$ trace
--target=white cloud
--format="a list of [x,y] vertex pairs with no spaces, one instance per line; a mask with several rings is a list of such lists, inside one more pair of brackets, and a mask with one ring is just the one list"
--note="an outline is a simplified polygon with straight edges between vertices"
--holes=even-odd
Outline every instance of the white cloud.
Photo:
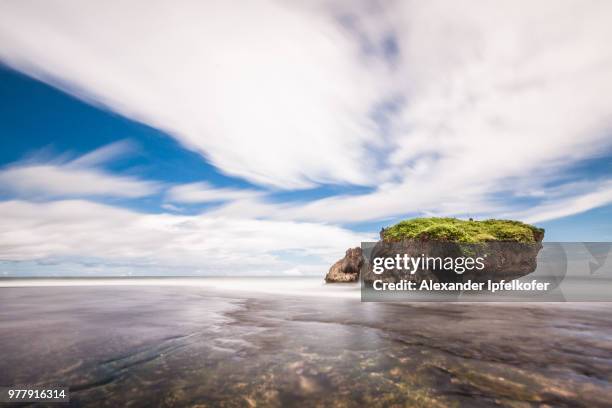
[[82,200],[69,200],[44,203],[33,203],[21,201],[0,202],[0,260],[21,261],[37,260],[55,263],[73,263],[77,260],[102,266],[100,272],[104,274],[104,266],[115,268],[145,268],[164,269],[170,274],[182,268],[190,273],[244,275],[274,273],[283,273],[295,267],[295,257],[300,258],[300,269],[321,275],[326,271],[330,264],[342,255],[347,247],[358,245],[361,240],[373,238],[337,227],[320,224],[204,216],[184,216],[164,214],[145,214]]
[[283,275],[290,276],[301,276],[303,275],[302,271],[298,268],[293,268],[283,271],[282,272]]
[[[611,149],[612,109],[612,24],[612,3],[607,1],[469,1],[387,2],[378,7],[339,1],[296,4],[272,1],[224,2],[176,3],[36,1],[2,1],[0,8],[0,58],[9,65],[95,103],[169,132],[186,146],[201,153],[224,172],[258,183],[286,188],[301,188],[326,182],[371,185],[377,188],[370,194],[332,197],[300,205],[271,204],[245,196],[214,212],[215,216],[249,217],[260,216],[279,219],[342,222],[381,219],[410,213],[471,214],[527,213],[512,202],[513,197],[563,179],[572,166]],[[369,116],[382,101],[397,100],[395,108],[386,112],[384,131]],[[542,201],[545,217],[560,216],[565,212],[549,210],[554,203]],[[395,44],[398,51],[386,59],[381,44]],[[564,198],[580,201],[580,194]],[[590,203],[606,203],[603,198]]]
[[606,180],[598,184],[588,191],[584,191],[578,194],[574,193],[559,197],[552,196],[555,199],[549,199],[535,208],[518,213],[510,214],[514,217],[519,217],[527,222],[538,222],[560,218],[584,212],[599,207],[607,205],[612,203],[612,180]]
[[0,171],[0,183],[4,189],[8,189],[20,196],[63,196],[61,197],[96,195],[122,197],[140,197],[153,194],[157,189],[154,183],[139,180],[135,178],[123,176],[115,176],[98,170],[77,168],[66,166],[43,165],[14,166]]
[[164,209],[173,212],[182,212],[184,209],[178,206],[174,205],[170,203],[164,203],[160,206]]
[[246,189],[224,188],[216,188],[205,182],[192,183],[174,186],[167,191],[166,200],[176,203],[200,203],[237,200],[256,197],[262,194],[262,192]]
[[89,101],[105,105],[115,111],[170,132],[188,147],[202,153],[224,172],[260,183],[286,187],[307,187],[318,181],[368,183],[374,182],[361,165],[369,160],[365,146],[375,133],[367,112],[382,94],[376,85],[377,81],[358,60],[359,48],[338,26],[334,18],[309,7],[298,7],[275,1],[249,1],[239,4],[220,1],[181,3],[144,1],[89,3],[61,0],[48,2],[8,1],[0,3],[0,35],[5,39],[0,46],[0,58],[6,63]]
[[[265,203],[232,203],[219,211],[223,213],[248,212],[282,218],[332,222],[355,222],[418,213],[461,215],[499,215],[517,210],[513,197],[527,190],[536,190],[547,184],[567,179],[574,184],[576,177],[567,177],[575,164],[609,152],[612,145],[612,50],[607,39],[612,37],[612,3],[575,1],[503,2],[470,1],[458,3],[432,1],[428,2],[397,2],[385,9],[384,18],[377,14],[360,16],[374,32],[394,32],[400,55],[389,80],[404,101],[389,118],[388,155],[385,170],[386,182],[369,194],[337,196],[299,205],[269,205]],[[580,202],[580,191],[573,198]]]
[[73,160],[65,161],[52,160],[43,164],[36,159],[10,166],[0,170],[0,191],[9,192],[18,197],[28,197],[39,198],[62,197],[102,196],[137,198],[153,194],[160,189],[159,183],[139,179],[135,177],[115,175],[104,171],[94,166],[115,158],[125,153],[130,146],[125,142],[118,142],[103,147]]

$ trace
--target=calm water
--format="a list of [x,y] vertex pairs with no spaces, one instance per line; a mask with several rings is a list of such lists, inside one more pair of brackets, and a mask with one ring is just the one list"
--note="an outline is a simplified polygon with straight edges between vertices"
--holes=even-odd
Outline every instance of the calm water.
[[70,386],[73,406],[365,406],[564,406],[605,407],[612,399],[612,304],[400,304],[360,303],[358,287],[350,286],[323,287],[319,279],[193,279],[51,280],[2,281],[0,289],[0,385],[27,384],[58,384]]

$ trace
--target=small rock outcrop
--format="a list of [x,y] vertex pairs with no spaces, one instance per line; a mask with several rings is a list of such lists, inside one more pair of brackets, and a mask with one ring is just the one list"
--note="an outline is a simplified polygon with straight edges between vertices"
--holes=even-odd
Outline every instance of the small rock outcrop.
[[346,252],[344,257],[333,264],[326,276],[325,280],[327,283],[354,282],[358,281],[360,270],[364,262],[363,257],[362,250],[359,246],[354,248],[349,248]]
[[513,280],[534,272],[537,266],[536,258],[542,247],[544,230],[518,221],[508,220],[489,220],[479,221],[450,218],[418,218],[403,221],[389,228],[383,228],[380,232],[380,240],[370,249],[366,249],[366,257],[370,260],[379,257],[386,258],[406,255],[411,258],[428,257],[463,261],[467,258],[480,258],[485,266],[478,270],[465,270],[461,272],[445,269],[440,265],[433,263],[410,273],[405,270],[387,269],[383,275],[374,274],[372,265],[363,265],[366,260],[360,247],[347,250],[344,258],[336,262],[330,269],[325,278],[325,282],[354,282],[359,280],[362,267],[363,281],[368,284],[376,280],[391,282],[397,282],[404,279],[409,281],[460,282],[470,280],[474,282]]

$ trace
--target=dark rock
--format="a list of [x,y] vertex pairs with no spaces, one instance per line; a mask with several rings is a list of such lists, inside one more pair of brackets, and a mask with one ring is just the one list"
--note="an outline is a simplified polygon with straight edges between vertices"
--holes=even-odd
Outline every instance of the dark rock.
[[343,282],[354,282],[358,281],[360,271],[364,261],[361,247],[357,247],[346,250],[345,257],[337,261],[330,269],[325,278],[326,283]]
[[[494,282],[513,280],[534,272],[537,266],[536,259],[541,248],[544,235],[543,229],[514,220],[499,220],[493,219],[481,221],[465,221],[454,218],[434,218],[404,220],[391,227],[380,229],[380,241],[363,246],[364,254],[360,248],[348,249],[345,257],[334,264],[330,269],[325,279],[328,282],[348,282],[357,281],[362,273],[364,282],[370,283],[376,280],[387,282],[411,281],[419,283],[423,280],[437,282],[485,282],[489,280]],[[399,268],[395,269],[384,268],[383,274],[375,274],[372,262],[376,258],[395,258],[398,254],[402,260],[406,256],[413,259],[419,258],[442,259],[444,263],[420,264],[416,271]],[[472,267],[461,267],[460,262],[472,262]],[[474,267],[474,260],[478,260],[478,268]],[[450,266],[445,260],[451,259]]]
[[476,256],[488,255],[484,259],[485,268],[481,271],[476,270],[470,271],[466,271],[462,276],[464,281],[470,279],[475,282],[485,282],[490,279],[497,282],[503,280],[508,281],[516,279],[529,274],[535,271],[537,267],[537,256],[542,247],[543,232],[536,243],[526,243],[495,241],[485,243],[475,247]]
[[[403,279],[419,283],[424,280],[436,282],[463,282],[469,280],[476,282],[485,282],[489,280],[496,282],[503,280],[508,281],[522,277],[535,271],[537,265],[536,258],[542,246],[543,233],[538,235],[535,243],[526,243],[502,241],[492,241],[472,244],[432,240],[406,240],[394,242],[380,241],[375,245],[368,257],[370,262],[364,269],[364,281],[369,284],[375,280],[381,280],[385,282],[397,282]],[[421,267],[414,274],[402,269],[386,269],[384,273],[378,275],[373,272],[372,260],[377,257],[394,258],[398,253],[402,258],[405,254],[412,258],[424,257],[435,258],[482,258],[484,266],[483,270],[465,270],[462,274],[452,270],[446,270],[435,264],[428,267]]]

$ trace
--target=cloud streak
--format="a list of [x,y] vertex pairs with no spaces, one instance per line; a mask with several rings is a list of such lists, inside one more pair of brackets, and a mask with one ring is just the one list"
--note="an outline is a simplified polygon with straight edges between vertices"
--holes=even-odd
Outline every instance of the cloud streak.
[[98,5],[61,1],[52,2],[3,2],[0,6],[0,34],[7,39],[0,47],[0,58],[6,63],[84,99],[167,131],[189,148],[200,152],[223,172],[263,184],[286,188],[302,188],[325,182],[368,184],[374,182],[360,166],[368,159],[365,144],[373,136],[374,124],[368,117],[369,110],[381,95],[376,78],[355,61],[359,50],[349,36],[339,29],[334,17],[309,7],[292,7],[277,1],[248,1],[238,6],[225,2],[193,2],[177,8],[174,2],[158,2],[153,6],[147,1],[122,2],[113,1]]
[[295,190],[330,183],[346,183],[376,187],[372,194],[332,197],[296,208],[286,205],[283,217],[331,222],[351,222],[394,217],[413,212],[458,214],[490,211],[503,191],[508,202],[518,191],[513,191],[509,180],[520,181],[521,188],[539,189],[546,174],[545,184],[561,181],[572,166],[611,149],[612,107],[612,50],[606,40],[612,36],[610,2],[582,1],[501,2],[467,1],[459,5],[446,2],[389,2],[377,7],[341,2],[321,2],[301,5],[262,0],[236,6],[225,2],[204,2],[176,8],[170,3],[112,2],[96,5],[67,1],[49,2],[8,1],[1,4],[0,32],[7,40],[0,47],[0,58],[6,63],[84,99],[165,130],[189,148],[199,152],[222,171],[261,185]]
[[586,191],[579,194],[569,194],[558,197],[548,198],[541,204],[533,209],[512,214],[512,216],[521,218],[528,222],[534,223],[568,216],[581,213],[592,209],[607,205],[612,203],[612,180],[606,180],[598,183]]
[[114,267],[130,265],[133,271],[147,274],[147,268],[165,268],[169,271],[180,269],[187,270],[189,274],[221,274],[244,275],[281,273],[296,267],[296,262],[290,259],[300,259],[299,268],[304,273],[320,273],[349,246],[372,237],[333,226],[285,221],[274,221],[208,216],[184,216],[164,214],[145,214],[82,200],[65,200],[45,203],[33,203],[21,201],[0,201],[0,261],[41,261],[72,264],[98,264]]
[[197,203],[220,202],[230,201],[253,198],[261,196],[264,192],[246,189],[226,188],[216,188],[206,182],[196,182],[175,186],[169,189],[166,194],[166,199],[171,202],[175,203],[192,204]]
[[[253,189],[214,186],[203,181],[169,187],[163,196],[165,210],[179,214],[185,204],[221,203],[202,215],[143,214],[84,201],[62,201],[39,204],[17,201],[0,202],[5,230],[0,253],[6,259],[72,258],[71,246],[83,242],[83,257],[145,263],[148,257],[160,265],[239,269],[246,258],[254,271],[291,270],[289,259],[299,247],[327,263],[363,237],[336,225],[390,219],[416,214],[467,216],[510,216],[536,222],[572,215],[611,203],[609,173],[585,182],[585,174],[574,171],[580,164],[609,155],[612,148],[612,3],[607,1],[428,1],[353,2],[335,1],[291,3],[269,0],[250,0],[237,5],[230,2],[151,2],[11,1],[0,2],[0,61],[93,104],[161,129],[225,173],[251,182]],[[17,198],[145,197],[162,191],[160,183],[103,171],[103,164],[126,152],[120,144],[101,149],[71,161],[23,162],[0,170],[1,187]],[[335,194],[319,199],[275,200],[286,192],[332,185],[345,192],[358,185],[369,193]],[[87,218],[91,210],[103,218]]]
[[39,199],[44,198],[100,196],[111,197],[136,198],[147,196],[157,193],[161,188],[161,183],[143,180],[133,177],[113,174],[102,170],[98,166],[127,153],[131,146],[126,142],[118,142],[103,147],[84,155],[71,160],[52,160],[42,161],[38,159],[31,159],[25,162],[14,164],[0,170],[0,191],[19,197]]

